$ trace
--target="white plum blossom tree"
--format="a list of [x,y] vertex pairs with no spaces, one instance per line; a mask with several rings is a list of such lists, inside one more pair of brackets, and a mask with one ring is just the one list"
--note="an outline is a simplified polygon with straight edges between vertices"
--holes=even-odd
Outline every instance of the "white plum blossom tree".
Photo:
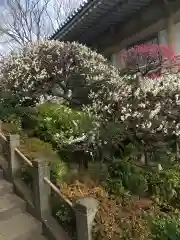
[[[176,74],[164,75],[155,79],[145,78],[140,78],[135,75],[126,76],[116,79],[116,81],[109,81],[109,87],[102,87],[99,92],[95,93],[91,92],[91,96],[93,103],[90,107],[86,107],[86,111],[97,117],[98,127],[96,126],[94,132],[95,136],[99,136],[96,141],[100,143],[101,147],[107,148],[108,144],[112,147],[115,141],[120,146],[124,141],[127,143],[133,143],[138,148],[138,152],[142,155],[138,157],[144,159],[143,161],[148,160],[147,154],[158,151],[163,148],[168,152],[168,147],[172,142],[173,138],[175,140],[177,155],[178,153],[180,134],[180,73]],[[110,126],[116,129],[112,131],[112,135],[106,134],[102,136],[101,132],[102,128],[108,130]],[[114,123],[111,126],[110,123]]]
[[41,41],[34,43],[30,43],[25,46],[16,53],[11,53],[6,59],[5,57],[0,71],[1,73],[1,83],[0,85],[1,93],[12,98],[15,105],[22,105],[24,104],[33,105],[40,102],[44,99],[48,99],[48,97],[56,96],[65,100],[71,104],[75,104],[81,106],[89,101],[88,95],[90,91],[95,91],[111,79],[116,79],[119,75],[119,71],[109,64],[107,60],[101,55],[83,45],[73,42],[73,43],[54,41]]
[[126,75],[122,75],[119,70],[112,66],[108,62],[104,57],[85,46],[77,43],[67,43],[56,41],[43,41],[26,45],[22,49],[15,53],[10,54],[3,62],[1,69],[1,82],[0,87],[2,99],[10,99],[13,107],[22,106],[33,106],[53,96],[64,99],[72,107],[79,107],[89,114],[92,120],[93,126],[91,130],[86,134],[75,139],[70,143],[76,145],[79,149],[83,148],[92,153],[100,153],[99,159],[105,158],[102,154],[113,152],[113,148],[119,149],[130,143],[135,146],[136,150],[137,158],[147,162],[149,158],[147,156],[160,150],[171,151],[172,145],[175,145],[177,156],[179,159],[180,121],[180,73],[175,73],[165,74],[153,79],[146,76],[137,77],[137,74]]

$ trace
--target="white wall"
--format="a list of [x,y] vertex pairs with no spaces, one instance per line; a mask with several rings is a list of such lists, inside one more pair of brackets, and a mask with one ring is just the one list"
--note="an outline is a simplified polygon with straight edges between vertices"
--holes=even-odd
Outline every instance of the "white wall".
[[164,45],[168,45],[168,39],[167,30],[163,29],[165,30],[163,30],[159,32],[159,37],[158,35],[159,39],[159,43]]
[[[175,30],[174,28],[175,34],[175,47],[176,55],[180,55],[180,22],[176,24],[175,25]],[[165,30],[160,31],[159,34],[159,43],[161,44],[168,45],[168,41],[167,30],[163,29]]]
[[176,45],[176,55],[180,55],[180,22],[176,24],[175,27],[175,31]]
[[112,54],[111,58],[111,62],[115,67],[116,65],[116,54]]
[[123,69],[125,67],[124,56],[123,54],[125,54],[126,50],[124,49],[120,50],[119,51],[119,52],[113,54],[111,58],[112,64],[118,68]]

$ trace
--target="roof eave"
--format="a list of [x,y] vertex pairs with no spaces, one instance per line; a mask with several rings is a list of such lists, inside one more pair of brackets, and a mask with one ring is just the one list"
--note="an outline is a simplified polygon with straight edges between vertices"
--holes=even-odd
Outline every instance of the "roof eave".
[[78,19],[83,18],[84,14],[90,10],[96,3],[102,1],[100,0],[90,0],[92,1],[83,2],[85,3],[81,4],[79,8],[60,26],[60,30],[59,28],[52,36],[51,35],[49,39],[51,40],[55,40],[59,39],[62,34],[73,25],[73,23],[77,22]]

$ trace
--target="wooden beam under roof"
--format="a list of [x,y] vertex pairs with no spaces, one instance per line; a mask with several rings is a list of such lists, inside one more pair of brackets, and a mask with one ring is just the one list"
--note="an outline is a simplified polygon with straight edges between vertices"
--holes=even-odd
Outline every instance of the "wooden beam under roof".
[[117,52],[127,46],[146,38],[151,34],[152,35],[164,29],[167,29],[169,24],[169,37],[169,41],[172,42],[174,38],[174,35],[172,27],[172,22],[176,23],[176,22],[180,21],[180,0],[176,0],[178,1],[173,1],[172,6],[171,17],[168,17],[167,13],[165,10],[165,6],[163,5],[163,1],[154,2],[154,3],[150,5],[145,9],[137,14],[131,19],[118,27],[114,34],[108,34],[108,32],[104,34],[98,42],[96,40],[96,45],[92,45],[107,56],[111,55],[113,53]]

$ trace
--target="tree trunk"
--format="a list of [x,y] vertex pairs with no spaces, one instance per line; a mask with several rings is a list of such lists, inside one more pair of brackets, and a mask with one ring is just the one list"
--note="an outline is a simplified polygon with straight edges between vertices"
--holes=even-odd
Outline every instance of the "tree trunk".
[[148,159],[149,155],[147,151],[145,151],[145,164],[148,165],[149,161],[149,157]]
[[88,170],[88,158],[87,160],[85,154],[80,153],[79,156],[79,171],[84,170]]
[[145,151],[144,152],[141,156],[140,161],[142,165],[148,165],[149,160],[148,162],[149,159],[148,158],[148,153],[149,152]]

